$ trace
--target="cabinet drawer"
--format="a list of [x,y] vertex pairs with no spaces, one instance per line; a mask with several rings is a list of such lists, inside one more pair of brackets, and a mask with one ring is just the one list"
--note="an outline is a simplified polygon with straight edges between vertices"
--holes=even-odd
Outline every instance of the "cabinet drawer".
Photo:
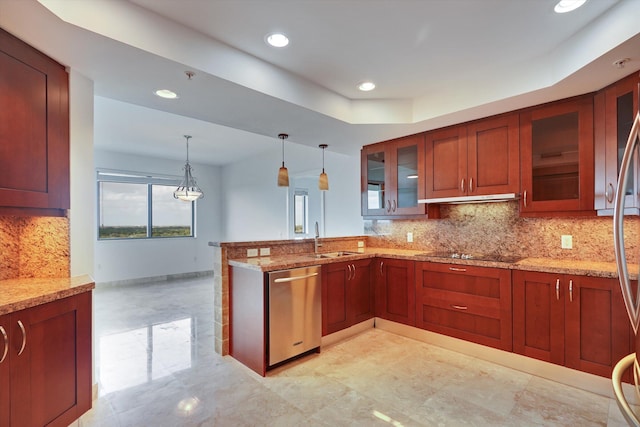
[[510,270],[446,264],[420,263],[417,268],[416,293],[417,300],[416,309],[416,321],[418,327],[485,345],[507,350],[512,349]]

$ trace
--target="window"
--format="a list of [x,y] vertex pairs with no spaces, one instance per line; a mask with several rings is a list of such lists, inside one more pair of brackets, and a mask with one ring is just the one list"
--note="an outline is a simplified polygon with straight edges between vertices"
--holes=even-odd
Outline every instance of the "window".
[[165,176],[152,176],[143,174],[102,170],[97,172],[98,190],[98,239],[137,239],[171,237],[193,237],[195,227],[194,202],[185,202],[173,198],[173,192],[179,184],[180,178]]
[[308,234],[308,191],[301,189],[295,189],[294,196],[294,234]]

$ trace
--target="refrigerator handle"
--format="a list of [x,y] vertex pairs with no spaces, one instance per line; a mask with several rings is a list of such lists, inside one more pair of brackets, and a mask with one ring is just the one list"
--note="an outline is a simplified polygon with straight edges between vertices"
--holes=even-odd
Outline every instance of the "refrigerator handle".
[[637,334],[640,321],[640,288],[635,299],[631,288],[631,283],[628,271],[624,243],[624,231],[623,227],[624,219],[624,208],[625,190],[627,186],[629,168],[634,166],[633,161],[634,153],[638,144],[638,138],[640,130],[640,110],[634,120],[621,163],[614,203],[613,231],[614,237],[614,247],[618,276],[626,308],[634,333]]

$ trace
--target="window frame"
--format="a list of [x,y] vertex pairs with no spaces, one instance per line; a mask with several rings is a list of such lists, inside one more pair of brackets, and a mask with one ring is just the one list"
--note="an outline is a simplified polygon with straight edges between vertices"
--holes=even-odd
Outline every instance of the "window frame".
[[[197,238],[196,225],[196,201],[189,202],[191,205],[190,226],[191,234],[178,236],[153,236],[153,194],[152,190],[154,185],[161,186],[172,186],[177,188],[183,178],[179,176],[108,169],[101,168],[96,170],[96,204],[97,208],[96,217],[96,237],[98,241],[140,241],[158,239]],[[146,222],[147,232],[145,237],[118,237],[108,238],[100,237],[101,207],[101,191],[100,184],[103,182],[109,182],[125,184],[145,184],[147,191],[147,213]]]

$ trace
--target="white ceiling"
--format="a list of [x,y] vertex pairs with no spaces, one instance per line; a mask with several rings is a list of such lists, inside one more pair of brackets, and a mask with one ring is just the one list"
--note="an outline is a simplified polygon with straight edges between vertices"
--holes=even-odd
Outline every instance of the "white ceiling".
[[[290,133],[290,142],[314,146],[327,142],[330,151],[355,154],[362,145],[599,89],[640,68],[640,0],[590,0],[576,12],[560,15],[553,13],[554,0],[109,0],[0,0],[0,26],[94,81],[96,95],[95,120],[95,145],[100,148],[183,160],[185,134],[193,135],[190,146],[192,160],[221,166],[266,150],[279,150],[278,132]],[[264,43],[266,33],[283,30],[292,41],[287,48],[273,49]],[[157,88],[173,89],[181,97],[170,102],[152,95]],[[358,92],[355,85],[366,79],[373,79],[379,87],[371,93]],[[623,70],[612,66],[614,60],[631,58]],[[196,76],[190,82],[184,73],[195,70]]]

